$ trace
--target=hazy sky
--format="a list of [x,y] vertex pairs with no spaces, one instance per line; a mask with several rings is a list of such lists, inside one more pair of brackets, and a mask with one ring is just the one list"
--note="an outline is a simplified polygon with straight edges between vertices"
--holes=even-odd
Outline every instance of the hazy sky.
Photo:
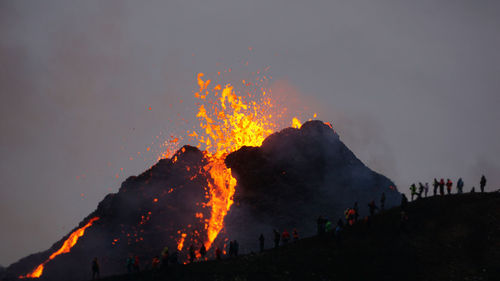
[[[500,189],[499,163],[500,145],[500,2],[479,0],[327,1],[268,0],[240,1],[227,0],[207,1],[19,1],[0,0],[0,226],[0,264],[7,265],[28,254],[48,248],[95,208],[105,194],[117,191],[121,182],[128,176],[138,174],[153,164],[157,152],[145,149],[160,142],[154,136],[175,131],[181,117],[190,118],[194,109],[192,91],[196,89],[195,75],[199,72],[213,73],[228,67],[250,71],[270,66],[274,88],[289,99],[290,107],[317,114],[319,119],[333,122],[342,139],[364,163],[394,180],[402,192],[414,181],[429,181],[434,177],[463,177],[467,189],[477,184],[482,173],[488,177],[488,190]],[[242,62],[249,60],[249,66],[244,68]]]

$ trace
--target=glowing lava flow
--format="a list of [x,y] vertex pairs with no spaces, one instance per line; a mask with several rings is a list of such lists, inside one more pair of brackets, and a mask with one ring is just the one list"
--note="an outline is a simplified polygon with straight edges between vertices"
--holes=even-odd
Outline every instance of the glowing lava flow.
[[[277,125],[270,120],[274,117],[271,113],[273,106],[271,99],[265,96],[266,92],[261,88],[261,98],[257,101],[251,101],[236,94],[232,85],[228,84],[223,87],[218,84],[208,90],[211,81],[202,79],[204,74],[200,73],[197,78],[199,87],[199,91],[195,95],[201,102],[197,116],[201,121],[200,126],[204,133],[193,133],[197,138],[201,147],[202,143],[206,148],[204,156],[208,163],[203,168],[210,176],[208,187],[209,201],[204,206],[211,208],[211,218],[204,221],[207,235],[204,245],[208,250],[224,226],[224,218],[233,203],[233,196],[235,192],[236,179],[232,177],[231,169],[227,168],[224,162],[226,156],[244,146],[260,146],[266,137],[276,130]],[[247,93],[250,100],[252,95]]]
[[25,275],[19,276],[19,278],[38,278],[42,275],[44,268],[45,264],[46,264],[60,254],[69,253],[71,249],[77,242],[79,238],[83,236],[86,229],[92,225],[95,221],[99,219],[99,217],[95,217],[90,219],[88,223],[84,226],[76,230],[70,234],[69,238],[65,240],[62,246],[57,251],[50,255],[48,259],[38,266],[31,272]]

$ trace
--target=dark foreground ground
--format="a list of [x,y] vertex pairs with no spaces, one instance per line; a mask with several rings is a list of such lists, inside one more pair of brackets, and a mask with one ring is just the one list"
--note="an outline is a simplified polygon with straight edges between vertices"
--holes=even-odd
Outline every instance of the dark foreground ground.
[[[184,280],[188,281],[205,280],[441,280],[500,280],[500,193],[454,195],[422,199],[408,205],[408,232],[401,232],[400,227],[400,208],[395,208],[378,214],[372,219],[370,224],[360,222],[344,231],[341,246],[337,245],[336,241],[331,234],[321,237],[306,238],[277,249],[220,261],[197,262],[188,265],[169,268],[166,272],[156,272],[146,271],[139,274],[108,277],[102,280],[110,281],[127,280]],[[268,246],[272,241],[266,240]]]

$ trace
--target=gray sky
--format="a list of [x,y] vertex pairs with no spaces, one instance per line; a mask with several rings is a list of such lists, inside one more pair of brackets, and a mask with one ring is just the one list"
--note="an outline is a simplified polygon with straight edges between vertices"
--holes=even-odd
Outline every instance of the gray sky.
[[[226,67],[241,68],[243,72],[271,66],[275,91],[288,98],[290,108],[317,114],[319,119],[333,122],[343,141],[369,166],[393,179],[403,192],[411,182],[430,180],[434,177],[463,177],[468,191],[484,172],[488,179],[488,189],[499,189],[500,125],[500,3],[494,0],[345,1],[263,1],[140,1],[0,1],[0,180],[0,264],[7,265],[30,253],[46,249],[94,209],[105,194],[116,191],[127,176],[137,174],[154,164],[156,153],[145,149],[158,143],[155,136],[178,130],[181,117],[188,118],[193,115],[192,91],[196,88],[195,76],[197,72],[213,73]],[[249,67],[240,67],[248,59]]]

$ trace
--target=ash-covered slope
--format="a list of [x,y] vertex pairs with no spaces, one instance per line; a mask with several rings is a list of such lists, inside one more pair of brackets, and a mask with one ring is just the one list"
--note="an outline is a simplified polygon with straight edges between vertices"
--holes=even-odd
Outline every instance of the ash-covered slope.
[[[302,236],[312,234],[314,230],[314,221],[320,214],[332,219],[338,219],[345,208],[352,205],[354,201],[359,201],[361,213],[369,200],[379,199],[382,192],[386,193],[387,200],[386,205],[393,205],[399,198],[399,193],[389,187],[394,185],[389,179],[372,171],[360,162],[340,140],[338,136],[330,127],[319,121],[306,122],[300,129],[289,128],[268,137],[261,147],[245,147],[227,156],[226,163],[238,181],[233,205],[225,221],[225,226],[209,252],[217,246],[222,248],[227,239],[237,239],[240,243],[240,251],[255,251],[257,237],[262,232],[269,236],[273,228],[297,228]],[[107,195],[95,211],[82,221],[78,227],[85,226],[93,217],[100,217],[86,231],[69,253],[62,254],[45,264],[41,280],[78,280],[89,279],[90,265],[92,258],[99,257],[102,276],[123,273],[125,269],[125,259],[131,254],[139,256],[143,268],[148,266],[152,257],[157,256],[166,245],[173,251],[184,233],[186,239],[179,258],[185,259],[188,246],[193,243],[198,249],[206,237],[205,220],[210,217],[210,208],[203,205],[208,201],[206,187],[209,176],[203,167],[207,164],[202,152],[193,147],[185,146],[170,159],[161,160],[149,170],[138,176],[128,178],[122,185],[118,193]],[[46,251],[29,256],[8,267],[2,277],[13,278],[28,273],[44,261],[64,243],[66,236]]]

